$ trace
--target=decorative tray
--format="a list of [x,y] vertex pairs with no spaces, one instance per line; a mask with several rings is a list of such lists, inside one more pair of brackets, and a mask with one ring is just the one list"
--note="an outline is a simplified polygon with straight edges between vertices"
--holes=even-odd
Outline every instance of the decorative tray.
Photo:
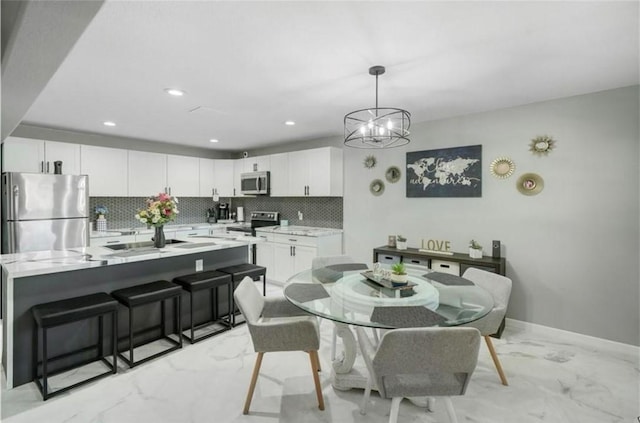
[[409,289],[417,285],[412,282],[397,282],[381,277],[374,275],[373,271],[369,270],[361,273],[365,278],[373,282],[386,288],[397,289]]

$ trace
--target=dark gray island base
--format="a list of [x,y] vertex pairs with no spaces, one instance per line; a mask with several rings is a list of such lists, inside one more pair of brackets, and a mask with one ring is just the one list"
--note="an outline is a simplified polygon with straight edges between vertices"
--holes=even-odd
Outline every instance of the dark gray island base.
[[[195,260],[203,260],[205,271],[247,262],[247,246],[242,246],[153,259],[30,276],[10,278],[3,268],[2,298],[3,304],[3,355],[2,362],[7,378],[7,387],[11,388],[33,381],[32,367],[34,322],[31,311],[33,305],[100,292],[110,293],[115,290],[158,280],[171,280],[175,277],[195,273]],[[55,328],[50,332],[49,356],[54,357],[65,351],[75,351],[94,344],[99,336],[97,318]],[[146,328],[153,328],[136,337],[136,344],[144,339],[148,340],[157,339],[160,334],[160,304],[152,304],[141,308],[136,313],[136,325],[134,333]],[[210,320],[211,316],[209,295],[204,293],[194,297],[194,321],[199,322]],[[50,371],[67,367],[95,357],[95,351],[69,356],[52,363]],[[118,348],[126,352],[128,331],[126,307],[119,307]],[[229,309],[227,287],[221,287],[218,294],[219,315],[226,314]],[[189,303],[187,294],[181,297],[182,326],[187,329],[189,322]],[[173,320],[174,309],[168,302],[165,307],[167,333],[174,333]],[[110,329],[104,333],[105,351],[109,351],[111,347]]]

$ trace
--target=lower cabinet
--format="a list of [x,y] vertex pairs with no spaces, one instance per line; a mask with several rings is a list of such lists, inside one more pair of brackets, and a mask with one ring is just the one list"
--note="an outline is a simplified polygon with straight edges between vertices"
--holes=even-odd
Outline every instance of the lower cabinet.
[[295,236],[280,234],[257,234],[267,241],[256,245],[257,249],[256,259],[258,265],[267,267],[267,276],[269,280],[278,283],[286,283],[289,278],[295,274],[311,268],[313,259],[318,256],[329,256],[342,254],[342,234],[318,237],[306,236]]

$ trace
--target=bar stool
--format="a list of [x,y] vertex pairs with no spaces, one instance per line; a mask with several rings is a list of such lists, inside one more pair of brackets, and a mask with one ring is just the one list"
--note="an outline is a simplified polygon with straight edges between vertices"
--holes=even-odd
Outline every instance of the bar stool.
[[[117,372],[117,301],[106,293],[98,293],[89,295],[36,305],[31,309],[36,325],[33,332],[33,347],[32,370],[35,382],[45,401],[49,398],[71,389]],[[98,317],[98,341],[96,345],[65,353],[55,357],[48,357],[48,338],[47,333],[49,329],[71,323]],[[97,361],[101,361],[107,366],[108,371],[57,390],[49,393],[49,377],[65,372],[73,368],[79,367]],[[93,350],[97,349],[97,357],[50,373],[48,367],[49,362],[69,357],[74,354]],[[112,364],[104,358],[104,325],[103,316],[112,314]],[[42,384],[38,376],[39,329],[42,329]]]
[[[120,353],[120,357],[132,368],[137,365],[173,351],[182,348],[180,302],[181,290],[180,286],[164,280],[152,282],[114,291],[110,294],[123,305],[128,308],[129,314],[129,318],[128,322],[129,330],[128,340],[129,358]],[[150,304],[156,302],[160,302],[161,314],[161,322],[160,324],[161,332],[160,336],[135,346],[134,341],[134,309],[140,306]],[[173,346],[135,362],[134,355],[134,348],[141,346],[159,339],[164,339],[170,342]],[[174,318],[175,332],[178,337],[178,342],[166,335],[165,314],[165,301],[169,299],[173,299],[174,305]],[[147,332],[148,328],[139,332],[137,333]]]
[[[233,288],[231,275],[214,270],[175,277],[172,282],[181,285],[183,289],[189,293],[189,298],[190,310],[189,314],[190,320],[190,337],[183,334],[184,337],[192,343],[208,338],[231,328],[232,312],[231,308]],[[210,294],[211,320],[200,323],[194,327],[193,297],[195,293],[203,290],[209,290]],[[229,310],[227,319],[229,323],[218,317],[218,289],[222,286],[227,286]],[[194,334],[195,329],[200,329],[215,323],[224,323],[224,327],[196,338]]]
[[[232,278],[234,287],[242,281],[247,276],[255,281],[262,277],[263,287],[263,296],[266,296],[266,267],[248,263],[245,263],[221,268],[218,271],[230,274]],[[235,302],[233,302],[233,311],[234,309],[232,325],[236,326],[236,314],[240,313],[238,309],[235,306]],[[243,321],[237,323],[245,323]]]

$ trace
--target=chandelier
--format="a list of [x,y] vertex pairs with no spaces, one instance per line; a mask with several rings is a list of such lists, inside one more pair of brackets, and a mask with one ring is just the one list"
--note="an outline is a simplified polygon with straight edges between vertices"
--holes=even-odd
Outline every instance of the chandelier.
[[351,112],[344,117],[344,144],[350,147],[359,148],[387,148],[403,146],[409,143],[410,112],[396,108],[378,108],[378,76],[385,73],[385,66],[374,66],[369,69],[369,74],[376,76],[376,101],[375,108],[364,109]]

